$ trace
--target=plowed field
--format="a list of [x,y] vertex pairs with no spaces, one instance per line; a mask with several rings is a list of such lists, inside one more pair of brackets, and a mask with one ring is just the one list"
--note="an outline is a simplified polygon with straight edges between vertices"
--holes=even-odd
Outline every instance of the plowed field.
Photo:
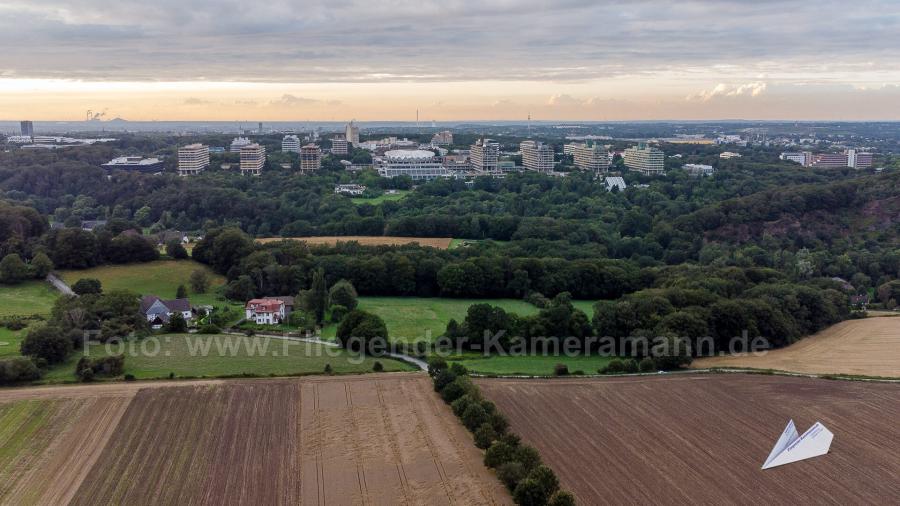
[[[511,504],[508,494],[496,478],[481,463],[482,456],[470,436],[432,390],[430,379],[422,374],[385,374],[348,377],[311,377],[299,379],[174,382],[0,390],[0,435],[8,461],[0,460],[0,476],[10,481],[0,482],[0,499],[5,504],[141,505],[146,504],[267,504],[329,505],[334,504]],[[13,470],[28,470],[18,478]]]
[[[900,504],[900,434],[897,423],[900,413],[900,384],[839,381],[796,377],[726,374],[694,374],[637,378],[562,380],[477,380],[482,392],[510,418],[512,429],[538,450],[559,476],[563,486],[575,493],[582,504]],[[835,435],[829,454],[764,471],[760,467],[791,417],[801,432],[819,420]]]

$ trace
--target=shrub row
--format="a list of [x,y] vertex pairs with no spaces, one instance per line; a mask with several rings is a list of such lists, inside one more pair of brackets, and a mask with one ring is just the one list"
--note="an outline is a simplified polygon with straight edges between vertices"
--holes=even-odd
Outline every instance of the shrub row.
[[472,382],[465,367],[457,363],[448,366],[447,362],[439,357],[429,361],[429,374],[432,378],[435,390],[451,407],[454,413],[473,435],[476,446],[485,450],[484,464],[496,471],[498,477],[511,492],[516,503],[525,506],[566,506],[575,504],[574,495],[559,488],[559,482],[553,471],[542,463],[539,453],[532,447],[522,443],[518,436],[509,431],[507,419],[500,413],[492,402],[483,398],[479,390]]

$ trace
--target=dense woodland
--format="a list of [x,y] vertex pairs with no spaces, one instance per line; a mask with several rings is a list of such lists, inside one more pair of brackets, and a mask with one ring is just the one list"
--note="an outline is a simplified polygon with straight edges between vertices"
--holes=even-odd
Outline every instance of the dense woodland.
[[[712,336],[717,348],[742,332],[767,337],[779,347],[849,316],[850,295],[868,294],[888,308],[896,306],[900,268],[900,175],[894,171],[815,170],[773,160],[770,152],[750,150],[744,158],[719,161],[713,177],[692,178],[678,168],[682,162],[708,162],[720,148],[671,145],[666,150],[683,156],[663,177],[651,179],[625,172],[628,190],[610,192],[595,175],[575,171],[563,179],[525,172],[502,179],[478,178],[471,187],[453,180],[422,183],[401,200],[361,205],[331,191],[334,183],[356,181],[376,189],[412,187],[409,180],[383,180],[373,173],[348,174],[329,164],[316,176],[302,176],[289,169],[269,166],[264,177],[246,178],[225,170],[211,170],[196,178],[105,171],[98,166],[114,154],[111,145],[47,152],[0,152],[0,282],[11,283],[45,275],[52,268],[85,268],[100,264],[149,261],[160,257],[156,244],[147,234],[175,230],[203,235],[192,256],[227,277],[225,296],[238,301],[267,294],[297,294],[310,288],[316,272],[322,272],[328,287],[345,279],[362,295],[526,298],[544,309],[535,318],[519,319],[494,312],[494,323],[454,322],[447,335],[465,336],[503,324],[527,341],[536,336]],[[474,240],[463,247],[444,251],[411,245],[399,247],[363,247],[353,243],[330,247],[287,241],[257,244],[254,237],[310,235],[391,235],[415,237],[450,237]],[[600,300],[592,314],[584,314],[565,302],[569,299]],[[82,220],[107,220],[106,224],[88,232],[79,228]]]

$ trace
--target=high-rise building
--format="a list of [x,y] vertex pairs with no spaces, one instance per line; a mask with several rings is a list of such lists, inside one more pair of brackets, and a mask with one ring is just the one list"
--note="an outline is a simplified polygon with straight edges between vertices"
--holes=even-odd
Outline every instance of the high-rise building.
[[574,163],[579,169],[598,172],[608,170],[610,162],[610,158],[606,148],[598,144],[592,143],[571,143],[564,146],[564,153],[573,155]]
[[265,147],[255,143],[251,143],[240,148],[240,169],[242,175],[251,175],[256,176],[260,175],[266,161],[266,154]]
[[442,177],[448,177],[450,173],[441,162],[435,160],[434,152],[426,150],[392,150],[385,152],[384,156],[379,162],[378,172],[382,177],[391,178],[406,175],[415,181],[430,180]]
[[249,138],[241,137],[236,137],[232,142],[230,146],[230,152],[235,153],[240,153],[242,148],[249,145],[253,144]]
[[349,151],[348,143],[347,139],[343,137],[337,136],[332,139],[331,153],[335,155],[347,155]]
[[685,164],[682,168],[691,176],[696,177],[711,176],[715,173],[715,169],[711,165],[701,164]]
[[345,132],[345,138],[348,143],[355,145],[359,143],[359,127],[355,125],[355,120],[351,120],[351,122],[346,125]]
[[522,163],[525,169],[543,173],[549,173],[555,168],[554,151],[550,145],[531,140],[520,142],[520,149],[522,157]]
[[435,133],[432,138],[431,143],[434,146],[448,146],[453,144],[453,135],[451,131],[448,130]]
[[470,164],[472,169],[481,172],[492,174],[497,174],[499,157],[499,143],[490,139],[485,138],[478,140],[475,144],[470,147]]
[[873,154],[869,152],[858,152],[854,149],[848,149],[846,153],[848,160],[848,166],[857,169],[862,169],[871,167],[873,163]]
[[197,175],[205,169],[210,163],[209,147],[199,143],[196,143],[178,148],[178,172],[180,176],[186,176]]
[[21,121],[20,124],[21,136],[34,137],[34,130],[32,121],[27,120],[25,121]]
[[316,145],[311,143],[302,147],[300,151],[300,170],[304,172],[318,171],[321,167],[321,149]]
[[813,156],[811,152],[783,152],[779,157],[779,159],[787,161],[791,161],[800,164],[804,166],[810,166],[814,161]]
[[665,154],[661,150],[646,145],[642,143],[637,146],[627,148],[624,153],[624,163],[627,168],[648,176],[656,175],[660,175],[664,173]]
[[301,142],[298,136],[294,135],[287,135],[283,137],[282,144],[282,152],[290,152],[299,153],[300,151]]

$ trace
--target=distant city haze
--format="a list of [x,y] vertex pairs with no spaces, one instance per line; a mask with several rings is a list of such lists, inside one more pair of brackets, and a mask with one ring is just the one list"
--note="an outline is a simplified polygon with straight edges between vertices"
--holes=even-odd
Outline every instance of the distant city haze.
[[629,3],[581,0],[552,2],[502,0],[488,3],[464,0],[426,1],[273,1],[249,4],[226,0],[177,1],[9,0],[0,3],[0,43],[5,49],[0,62],[0,120],[81,120],[90,112],[99,120],[186,120],[341,121],[349,119],[415,121],[417,110],[421,121],[500,120],[571,120],[596,121],[670,119],[896,120],[900,109],[900,2],[860,0],[855,2],[774,0],[753,3],[734,0],[675,2],[648,0]]

